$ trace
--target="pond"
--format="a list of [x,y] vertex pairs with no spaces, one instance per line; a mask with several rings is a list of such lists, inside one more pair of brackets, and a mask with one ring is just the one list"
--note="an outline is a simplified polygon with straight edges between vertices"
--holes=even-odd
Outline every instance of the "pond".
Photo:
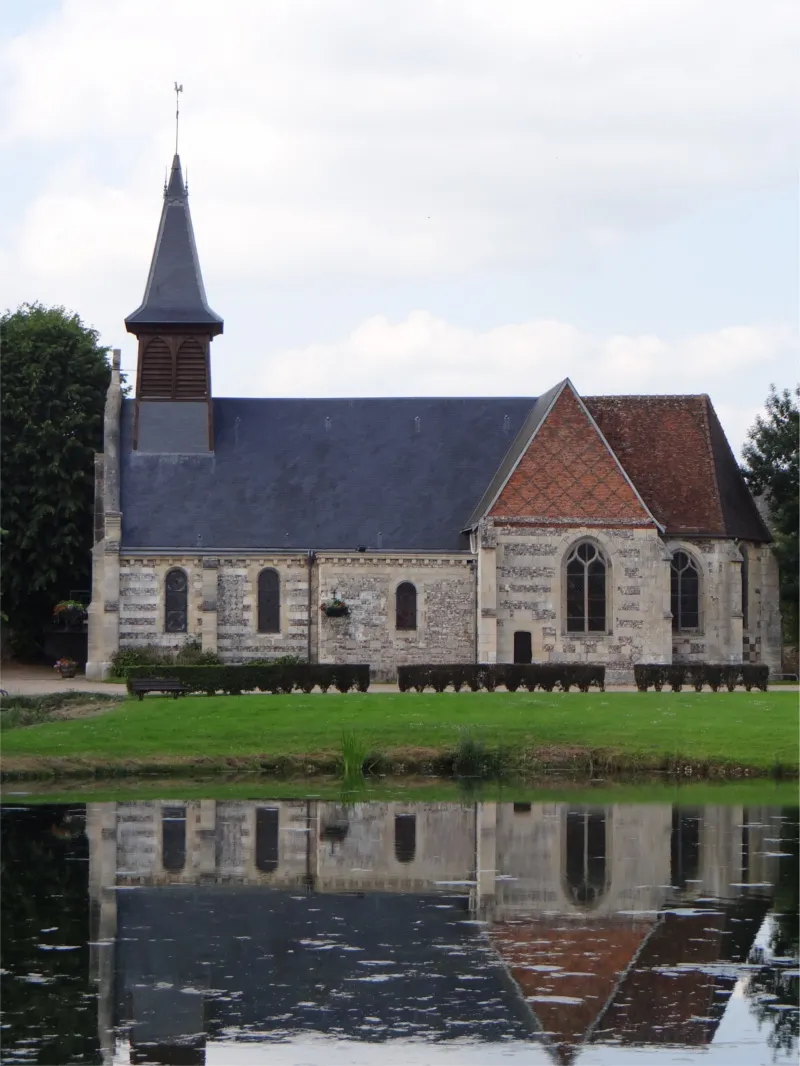
[[467,797],[459,801],[308,799],[139,799],[111,802],[40,803],[7,794],[2,812],[2,1063],[205,1064],[427,1064],[718,1064],[728,1066],[795,1062],[798,1042],[798,809],[785,807],[721,804],[522,802]]

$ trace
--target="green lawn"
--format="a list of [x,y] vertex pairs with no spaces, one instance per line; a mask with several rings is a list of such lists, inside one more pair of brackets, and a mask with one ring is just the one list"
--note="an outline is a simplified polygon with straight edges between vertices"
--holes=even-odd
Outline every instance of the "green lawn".
[[128,701],[101,716],[48,723],[7,731],[2,740],[5,769],[13,770],[19,756],[25,760],[69,757],[85,763],[123,760],[209,758],[314,754],[338,749],[343,731],[355,732],[373,749],[388,752],[402,748],[452,749],[466,732],[492,746],[499,745],[515,750],[566,747],[618,753],[635,759],[665,756],[767,769],[778,763],[787,768],[798,766],[798,695],[792,692],[528,694],[530,693],[460,693],[186,697],[179,700],[149,698],[142,702]]

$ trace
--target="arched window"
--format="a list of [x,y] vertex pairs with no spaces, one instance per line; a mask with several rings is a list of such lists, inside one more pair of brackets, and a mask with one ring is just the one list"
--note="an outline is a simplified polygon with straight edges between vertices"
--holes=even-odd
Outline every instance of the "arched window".
[[400,814],[395,816],[394,847],[396,859],[401,863],[410,863],[415,859],[416,843],[416,815],[410,814]]
[[174,871],[179,871],[184,868],[186,860],[186,807],[169,806],[162,808],[162,865],[165,870]]
[[603,810],[579,809],[568,811],[566,829],[566,885],[572,902],[581,906],[592,906],[598,902],[606,890],[607,861],[606,816]]
[[568,632],[605,632],[607,628],[606,613],[606,591],[607,563],[599,548],[593,543],[584,541],[574,547],[567,558],[566,571],[566,612]]
[[688,882],[698,880],[700,860],[700,832],[701,818],[699,810],[673,807],[671,842],[671,885],[681,890],[686,888]]
[[182,569],[174,568],[167,572],[165,582],[165,633],[187,633],[188,613],[188,582],[186,573]]
[[741,606],[743,618],[743,630],[749,629],[749,561],[747,549],[744,545],[740,545],[740,551],[742,559],[741,566]]
[[674,631],[695,630],[699,629],[699,569],[694,559],[686,551],[679,550],[673,554],[671,562],[671,599],[672,627]]
[[263,872],[273,872],[278,868],[279,860],[279,809],[270,807],[258,807],[256,811],[256,851],[255,862],[257,869]]
[[274,570],[268,569],[260,572],[258,578],[257,630],[261,633],[280,633],[280,587],[279,574]]
[[417,630],[417,590],[411,582],[402,582],[396,589],[396,630]]

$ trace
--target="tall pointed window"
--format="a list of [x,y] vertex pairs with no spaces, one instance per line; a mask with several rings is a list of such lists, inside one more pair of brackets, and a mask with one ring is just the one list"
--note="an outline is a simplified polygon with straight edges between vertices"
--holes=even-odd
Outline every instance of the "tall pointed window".
[[606,816],[604,810],[580,809],[568,811],[566,829],[566,884],[570,897],[575,904],[589,907],[598,902],[606,891],[607,865],[607,845]]
[[743,618],[743,630],[749,629],[749,562],[747,548],[742,544],[740,551],[742,559],[741,566],[741,606]]
[[187,633],[188,617],[188,581],[186,573],[182,569],[174,568],[167,572],[165,582],[165,633]]
[[698,880],[700,861],[700,841],[701,815],[699,810],[673,807],[671,843],[671,883],[673,887],[684,890],[689,882]]
[[673,554],[671,564],[671,599],[672,627],[674,631],[698,631],[700,622],[699,607],[699,571],[697,563],[687,552],[680,550]]
[[411,582],[403,582],[396,588],[396,630],[417,630],[417,590]]
[[274,570],[268,569],[260,572],[258,578],[258,618],[257,627],[259,633],[280,633],[280,582],[278,573]]
[[566,572],[566,615],[568,632],[605,632],[607,628],[606,609],[606,582],[608,565],[598,546],[591,542],[584,541],[576,545],[567,557]]

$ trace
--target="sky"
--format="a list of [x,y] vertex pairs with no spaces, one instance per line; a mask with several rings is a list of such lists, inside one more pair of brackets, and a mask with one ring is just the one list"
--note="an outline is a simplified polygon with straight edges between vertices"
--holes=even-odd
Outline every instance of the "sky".
[[137,348],[122,321],[141,301],[160,213],[164,176],[175,148],[175,79],[181,84],[180,149],[209,304],[225,318],[225,332],[212,346],[212,387],[217,396],[537,395],[568,375],[580,393],[709,393],[736,454],[772,383],[790,387],[798,379],[798,136],[800,108],[800,7],[795,0],[559,0],[225,0],[0,0],[0,310],[35,301],[75,310],[133,371]]

